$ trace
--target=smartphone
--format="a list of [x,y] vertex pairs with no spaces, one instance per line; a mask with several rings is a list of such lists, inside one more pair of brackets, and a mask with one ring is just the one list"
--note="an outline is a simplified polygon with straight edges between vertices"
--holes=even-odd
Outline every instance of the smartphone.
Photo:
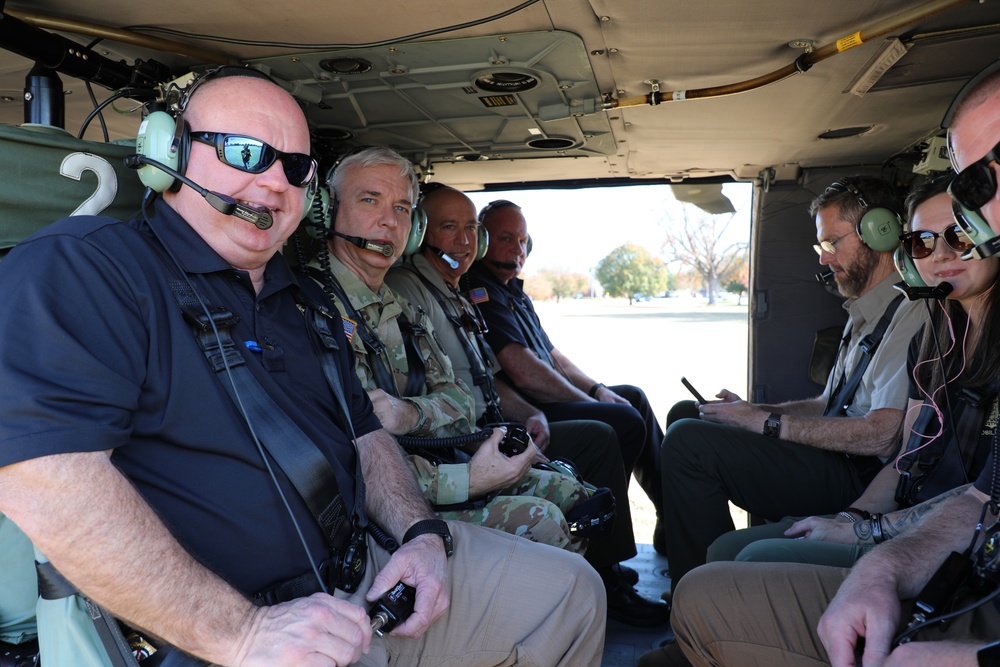
[[685,387],[686,387],[699,403],[704,403],[708,402],[702,396],[685,377],[681,376],[681,381]]

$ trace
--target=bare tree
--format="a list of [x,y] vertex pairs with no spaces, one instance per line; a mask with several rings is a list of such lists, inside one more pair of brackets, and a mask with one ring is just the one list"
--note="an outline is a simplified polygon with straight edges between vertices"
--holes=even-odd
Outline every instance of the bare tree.
[[667,234],[661,252],[671,262],[675,261],[691,268],[701,276],[706,289],[709,305],[715,305],[720,283],[746,258],[747,242],[724,244],[722,237],[737,214],[711,215],[691,206],[683,206],[682,221],[668,221]]

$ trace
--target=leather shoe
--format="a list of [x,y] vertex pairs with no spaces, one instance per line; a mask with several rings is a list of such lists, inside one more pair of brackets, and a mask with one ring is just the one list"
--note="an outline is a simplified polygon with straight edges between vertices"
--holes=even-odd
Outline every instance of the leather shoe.
[[639,573],[632,568],[619,563],[617,563],[610,566],[613,574],[617,576],[619,580],[626,583],[631,586],[637,585],[639,580]]
[[633,587],[621,581],[610,581],[606,579],[605,584],[607,596],[607,610],[609,618],[634,627],[658,627],[669,623],[670,606],[662,602],[654,602],[646,599],[639,595]]
[[667,552],[665,542],[665,532],[663,524],[659,518],[657,518],[652,537],[653,549],[659,554],[663,556],[667,556]]

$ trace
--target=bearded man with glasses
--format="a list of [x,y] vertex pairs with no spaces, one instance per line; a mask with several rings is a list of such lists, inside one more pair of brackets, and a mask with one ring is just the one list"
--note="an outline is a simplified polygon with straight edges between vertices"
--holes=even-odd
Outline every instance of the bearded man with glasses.
[[[719,400],[698,404],[699,418],[680,419],[668,427],[662,449],[662,481],[667,554],[674,587],[687,572],[706,562],[707,552],[716,539],[734,529],[727,500],[755,515],[775,522],[783,517],[834,513],[853,502],[895,450],[907,400],[906,353],[909,340],[928,318],[919,303],[904,301],[892,285],[898,278],[892,264],[892,250],[898,247],[900,202],[893,188],[879,179],[854,175],[833,184],[812,202],[809,211],[816,221],[819,262],[830,268],[850,314],[839,353],[824,390],[819,396],[772,405],[752,404],[724,388],[717,395]],[[866,354],[866,342],[884,319],[882,341]]]

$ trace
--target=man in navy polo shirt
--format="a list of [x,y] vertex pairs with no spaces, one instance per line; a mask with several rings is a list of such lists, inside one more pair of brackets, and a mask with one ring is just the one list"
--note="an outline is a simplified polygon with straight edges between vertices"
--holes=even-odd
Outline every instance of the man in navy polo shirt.
[[488,325],[485,339],[495,353],[506,380],[543,411],[549,421],[587,419],[605,422],[615,428],[627,473],[633,473],[660,516],[663,501],[658,461],[663,432],[642,389],[632,385],[607,386],[586,374],[550,341],[518,276],[527,257],[530,241],[526,220],[519,206],[507,200],[497,200],[480,210],[479,220],[489,231],[489,246],[484,258],[474,263],[463,279],[463,285],[470,289],[470,298],[477,303]]
[[[66,578],[116,616],[200,658],[221,665],[368,665],[445,663],[462,654],[464,664],[488,665],[525,656],[537,664],[598,665],[604,640],[604,593],[600,580],[578,556],[473,526],[453,524],[455,557],[450,559],[449,525],[433,518],[390,436],[383,430],[355,376],[344,335],[321,336],[323,316],[333,316],[332,306],[306,278],[299,279],[276,253],[299,224],[313,171],[306,120],[294,99],[264,76],[244,70],[204,79],[178,110],[191,131],[186,178],[273,222],[256,225],[218,211],[189,186],[144,203],[142,213],[128,223],[90,216],[63,220],[17,245],[0,266],[0,337],[0,511],[16,522]],[[289,594],[279,583],[308,580],[312,562],[326,563],[347,549],[331,545],[291,480],[252,438],[251,425],[282,411],[332,469],[343,507],[368,550],[367,567],[353,594],[335,588],[350,575],[327,574],[328,591],[305,596],[323,584]],[[277,408],[238,410],[226,387],[228,376],[213,371],[181,306],[235,314],[219,324],[237,345],[236,353],[261,391],[239,390],[243,398],[264,394]],[[386,637],[374,637],[365,607],[400,581],[416,588],[415,613]],[[367,515],[403,545],[392,555],[358,531]],[[357,442],[353,444],[326,372],[338,372]],[[240,147],[251,148],[251,159],[244,162]]]

